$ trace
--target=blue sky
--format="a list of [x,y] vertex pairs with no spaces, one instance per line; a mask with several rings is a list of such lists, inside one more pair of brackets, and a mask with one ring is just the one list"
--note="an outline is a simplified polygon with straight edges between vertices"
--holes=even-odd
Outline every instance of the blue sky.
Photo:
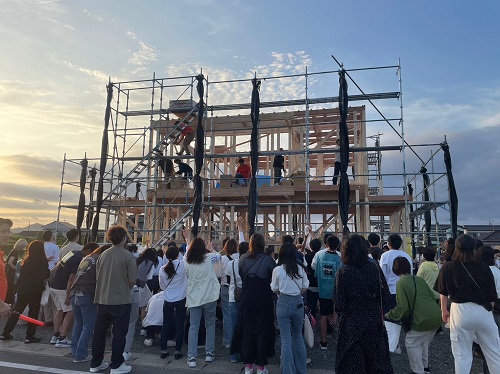
[[[500,223],[498,187],[500,164],[500,43],[496,40],[500,30],[500,2],[491,0],[478,2],[436,1],[409,2],[403,1],[235,1],[217,0],[147,1],[5,0],[0,10],[0,96],[2,143],[0,150],[0,167],[4,177],[0,183],[0,216],[12,216],[17,227],[32,222],[46,223],[56,218],[63,155],[74,158],[99,155],[105,100],[105,86],[110,76],[114,81],[151,78],[153,72],[162,77],[195,74],[201,69],[213,79],[241,78],[254,74],[290,73],[308,67],[309,71],[336,70],[332,54],[349,68],[394,65],[401,58],[406,132],[411,143],[440,142],[446,134],[451,149],[460,201],[459,223]],[[358,83],[368,92],[397,89],[397,76],[358,74]],[[338,88],[334,84],[329,92],[325,91],[317,94],[334,96]],[[62,218],[73,220],[71,213]]]

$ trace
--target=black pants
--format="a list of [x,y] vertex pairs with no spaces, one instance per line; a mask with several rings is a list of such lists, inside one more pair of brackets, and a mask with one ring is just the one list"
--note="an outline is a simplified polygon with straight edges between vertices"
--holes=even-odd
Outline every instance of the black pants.
[[[40,304],[42,292],[36,292],[34,293],[18,293],[18,298],[14,305],[13,310],[22,314],[27,305],[29,307],[29,311],[28,316],[37,320],[40,309]],[[11,333],[15,327],[18,321],[19,317],[15,314],[11,314],[9,318],[4,327],[3,334],[6,335]],[[26,338],[31,338],[35,336],[36,330],[36,325],[28,323],[26,334]]]
[[282,168],[278,167],[274,167],[274,183],[275,185],[280,183],[282,175]]
[[341,170],[341,163],[339,162],[335,162],[334,167],[334,175],[332,181],[333,181],[333,185],[337,185],[338,175],[340,174]]
[[91,368],[98,367],[103,362],[106,340],[106,331],[112,323],[112,350],[110,368],[115,369],[119,367],[124,361],[123,354],[125,346],[131,310],[131,304],[113,305],[109,305],[97,304],[97,315],[92,343],[92,353]]
[[[170,302],[164,301],[163,308],[163,324],[161,336],[161,351],[167,351],[167,341],[173,331],[172,327],[175,327],[176,352],[180,352],[182,348],[184,340],[184,329],[186,314],[186,306],[185,308],[186,298],[175,302]],[[174,309],[175,311],[175,317],[174,314]]]

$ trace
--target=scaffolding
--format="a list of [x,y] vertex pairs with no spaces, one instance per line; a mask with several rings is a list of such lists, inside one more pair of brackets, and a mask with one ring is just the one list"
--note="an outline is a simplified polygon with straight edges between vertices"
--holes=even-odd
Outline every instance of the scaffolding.
[[[187,155],[177,155],[178,147],[174,142],[184,123],[196,127],[199,101],[195,98],[197,76],[158,78],[154,73],[152,79],[108,83],[109,119],[104,131],[109,139],[109,148],[103,147],[106,169],[98,171],[99,158],[86,158],[90,165],[94,163],[93,173],[102,172],[103,193],[100,229],[105,230],[111,225],[117,223],[127,227],[132,240],[148,246],[162,246],[167,240],[178,239],[183,226],[190,227],[194,192],[192,182],[176,175],[166,175],[161,163],[167,160],[179,159],[192,166],[194,162],[193,150]],[[336,82],[338,70],[311,73],[306,70],[300,74],[261,77],[258,168],[258,197],[256,227],[273,244],[279,243],[283,235],[302,236],[306,224],[310,224],[316,232],[325,231],[341,232],[338,204],[339,186],[332,183],[333,169],[338,149],[335,145],[339,130],[338,96],[332,96],[338,89]],[[448,189],[442,164],[434,161],[441,144],[409,144],[405,138],[403,117],[401,65],[395,65],[345,70],[350,80],[349,105],[347,123],[349,131],[350,200],[349,223],[350,231],[365,235],[374,230],[384,233],[389,231],[403,233],[408,243],[426,237],[422,232],[421,217],[431,210],[438,228],[438,210],[449,210],[449,199],[442,193]],[[246,217],[248,202],[248,187],[236,185],[234,178],[236,161],[240,158],[248,160],[251,124],[249,99],[252,91],[251,78],[211,81],[204,75],[204,131],[203,198],[199,234],[216,242],[235,235],[237,216]],[[79,168],[83,159],[68,159],[64,156],[58,219],[62,209],[78,209],[78,205],[63,196],[76,196],[69,190],[81,187],[79,182],[67,180],[67,168]],[[399,78],[386,84],[395,88],[366,94],[352,77],[358,74],[380,74],[392,78],[395,72]],[[93,178],[83,189],[88,198],[84,208],[87,215],[87,232],[96,210],[95,183]],[[279,154],[284,156],[286,173],[276,186],[273,173],[273,157]],[[431,185],[421,186],[417,167],[431,164]],[[433,188],[432,199],[423,200],[424,191]],[[428,162],[420,157],[429,149],[432,155]],[[387,116],[375,105],[382,100]],[[388,145],[381,145],[383,134],[388,134]],[[407,192],[409,182],[415,189],[412,196]],[[381,156],[390,161],[390,166],[385,168]],[[417,224],[411,231],[410,220],[416,220]],[[435,232],[438,238],[445,234]]]

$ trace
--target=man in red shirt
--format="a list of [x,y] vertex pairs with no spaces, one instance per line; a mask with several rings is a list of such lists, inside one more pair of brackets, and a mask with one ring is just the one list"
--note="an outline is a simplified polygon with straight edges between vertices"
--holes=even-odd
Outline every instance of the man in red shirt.
[[[181,146],[179,152],[177,152],[177,155],[182,155],[185,150],[186,154],[187,155],[191,155],[190,151],[189,146],[191,142],[195,139],[195,133],[193,129],[186,123],[181,123],[178,127],[180,133],[177,138],[174,144],[178,145],[180,144]],[[178,122],[176,122],[177,126]]]
[[[238,185],[246,186],[248,180],[250,179],[251,175],[251,167],[247,164],[246,164],[244,159],[240,158],[238,161],[239,165],[236,171],[235,179],[236,177],[235,183]],[[240,183],[240,181],[242,178],[244,182]]]
[[[7,279],[5,271],[5,264],[3,260],[4,256],[4,252],[0,250],[0,316],[7,314],[10,309],[10,306],[4,302],[6,295],[8,286]],[[10,230],[13,224],[13,222],[9,219],[0,218],[0,248],[2,248],[8,241],[10,237]]]

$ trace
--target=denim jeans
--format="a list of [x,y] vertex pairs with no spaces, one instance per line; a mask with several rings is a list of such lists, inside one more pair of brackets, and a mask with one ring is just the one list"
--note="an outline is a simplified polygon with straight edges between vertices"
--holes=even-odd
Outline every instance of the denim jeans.
[[277,302],[276,311],[278,324],[280,329],[281,343],[281,360],[280,367],[282,373],[292,373],[303,374],[307,373],[306,351],[305,342],[302,334],[302,330],[304,317],[303,299],[300,295],[294,296],[284,294],[280,294]]
[[[229,302],[230,313],[231,317],[231,337],[230,344],[232,344],[232,336],[237,325],[240,308],[240,303],[238,302]],[[233,360],[239,360],[239,356],[240,355],[236,354],[234,355],[230,355],[230,359]]]
[[167,351],[167,341],[171,332],[172,322],[174,311],[175,308],[175,323],[176,345],[175,349],[176,353],[180,353],[182,348],[184,336],[184,327],[186,312],[186,298],[182,299],[182,300],[174,302],[170,302],[164,301],[163,308],[163,324],[161,332],[161,351]]
[[[74,323],[72,337],[71,349],[75,359],[85,359],[88,355],[88,348],[89,342],[93,335],[96,318],[97,310],[96,306],[93,302],[94,296],[93,294],[81,294],[81,296],[74,295],[70,298],[71,305],[74,313]],[[76,293],[80,295],[80,291]]]
[[223,345],[230,345],[232,340],[231,317],[229,303],[229,286],[221,286],[221,305],[223,317]]
[[131,308],[131,304],[111,305],[97,304],[97,315],[92,344],[92,358],[90,366],[92,368],[100,366],[103,360],[104,356],[106,341],[106,334],[109,327],[112,323],[112,350],[110,368],[115,369],[121,366],[124,361],[123,355],[130,316]]
[[217,302],[215,301],[195,307],[189,308],[190,312],[190,323],[188,345],[188,358],[197,357],[198,331],[199,333],[200,322],[202,315],[204,315],[206,330],[206,352],[215,353],[215,333],[216,311]]

